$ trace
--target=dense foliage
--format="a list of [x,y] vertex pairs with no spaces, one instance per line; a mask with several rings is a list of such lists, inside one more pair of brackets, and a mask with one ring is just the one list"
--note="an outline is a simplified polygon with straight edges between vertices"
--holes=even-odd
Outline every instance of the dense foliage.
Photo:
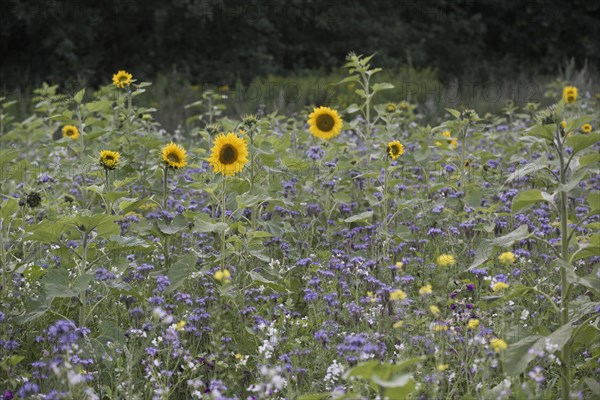
[[600,3],[592,1],[527,0],[516,5],[509,1],[435,0],[410,1],[394,0],[361,1],[253,0],[179,0],[175,1],[109,0],[94,3],[68,0],[12,0],[0,2],[0,82],[10,91],[15,86],[30,87],[43,81],[79,86],[83,83],[94,85],[102,84],[103,77],[122,67],[136,70],[136,75],[152,80],[160,73],[179,72],[195,84],[232,85],[240,78],[245,84],[257,76],[272,74],[281,75],[300,70],[334,70],[349,48],[366,54],[377,52],[380,65],[393,69],[406,64],[419,68],[434,67],[444,81],[453,76],[482,78],[492,76],[510,76],[516,72],[553,73],[568,59],[575,58],[580,69],[585,62],[600,66]]
[[522,109],[510,108],[505,114],[480,116],[475,110],[450,110],[439,127],[423,126],[414,105],[404,100],[382,104],[378,100],[393,85],[371,80],[378,71],[365,58],[349,54],[343,85],[354,85],[354,103],[343,111],[328,107],[311,108],[301,115],[246,115],[238,120],[225,117],[221,93],[205,92],[189,107],[197,113],[185,128],[169,135],[152,117],[156,110],[137,103],[151,83],[137,82],[134,71],[115,73],[112,84],[67,96],[50,85],[39,90],[33,115],[19,121],[10,113],[15,104],[0,98],[0,394],[5,399],[147,399],[404,399],[410,394],[416,399],[591,398],[600,394],[596,378],[599,372],[600,206],[598,103],[572,85],[554,92],[555,104],[546,110],[533,103]]

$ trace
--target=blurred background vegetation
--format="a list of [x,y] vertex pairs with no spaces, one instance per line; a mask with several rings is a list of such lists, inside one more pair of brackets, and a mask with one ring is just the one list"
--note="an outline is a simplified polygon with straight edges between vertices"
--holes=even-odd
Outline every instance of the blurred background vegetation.
[[94,3],[77,0],[5,0],[0,3],[0,96],[25,98],[45,81],[59,84],[63,92],[74,93],[82,87],[109,84],[113,73],[122,68],[131,72],[137,80],[154,82],[145,101],[159,108],[158,120],[171,129],[186,116],[185,105],[197,101],[203,90],[211,88],[227,95],[229,113],[256,112],[260,106],[267,111],[297,112],[309,104],[347,105],[351,100],[353,88],[334,85],[345,74],[341,67],[349,50],[363,55],[377,53],[373,63],[386,71],[378,79],[393,83],[397,89],[384,93],[390,99],[416,101],[425,113],[439,109],[439,104],[454,106],[478,104],[482,107],[497,108],[509,100],[522,104],[531,101],[542,101],[547,83],[558,78],[585,88],[594,87],[600,63],[600,2],[589,1],[527,0],[517,2],[497,0],[322,0],[175,0],[170,2],[155,0],[106,0]]

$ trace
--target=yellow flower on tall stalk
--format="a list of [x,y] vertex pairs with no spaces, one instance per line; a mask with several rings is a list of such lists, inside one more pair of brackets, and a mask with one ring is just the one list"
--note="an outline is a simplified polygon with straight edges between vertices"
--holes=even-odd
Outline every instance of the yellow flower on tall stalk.
[[505,265],[510,265],[514,263],[516,259],[515,254],[509,251],[510,252],[505,252],[501,253],[498,257],[500,264]]
[[458,145],[458,141],[456,138],[452,138],[451,136],[451,132],[449,131],[443,131],[442,134],[445,138],[448,138],[447,141],[448,144],[451,149],[455,149]]
[[120,153],[114,151],[108,150],[101,150],[100,153],[100,157],[99,162],[102,167],[107,170],[112,170],[116,169],[119,159]]
[[509,285],[503,282],[499,281],[500,282],[496,282],[492,287],[492,291],[495,292],[503,291],[509,287]]
[[423,296],[425,295],[432,294],[432,285],[429,284],[424,286],[419,289],[419,294]]
[[79,138],[80,134],[77,127],[72,125],[67,125],[62,128],[62,131],[63,137],[69,138],[73,140],[77,140]]
[[490,344],[496,353],[498,353],[508,348],[508,344],[503,340],[498,338],[495,338],[490,340]]
[[591,124],[587,123],[581,127],[582,132],[586,134],[592,132],[593,128]]
[[123,70],[119,70],[116,74],[113,75],[112,80],[114,85],[119,88],[124,89],[125,87],[130,85],[132,81],[132,74],[129,73]]
[[394,301],[395,300],[402,300],[406,298],[407,296],[405,292],[400,289],[399,289],[390,293],[390,300]]
[[388,143],[387,148],[387,153],[389,157],[393,160],[395,160],[404,154],[404,146],[398,141],[393,141]]
[[246,140],[237,136],[237,135],[230,131],[227,135],[221,134],[215,138],[211,152],[211,156],[208,161],[213,168],[214,173],[220,173],[227,176],[231,176],[242,171],[245,164],[248,163],[248,146]]
[[162,158],[168,167],[176,169],[183,168],[188,164],[186,160],[187,156],[186,150],[181,146],[172,142],[162,148]]
[[467,328],[470,329],[475,329],[479,326],[480,322],[478,319],[470,319],[467,324]]
[[576,87],[572,86],[567,86],[563,88],[563,99],[566,104],[571,104],[575,103],[576,100],[578,95],[578,91]]
[[315,108],[309,116],[308,125],[309,123],[309,131],[315,136],[324,140],[329,140],[338,135],[341,131],[343,123],[337,111],[327,107],[321,107]]
[[439,266],[444,267],[452,266],[456,263],[455,259],[453,255],[445,254],[441,254],[443,255],[438,256],[436,260],[436,264]]

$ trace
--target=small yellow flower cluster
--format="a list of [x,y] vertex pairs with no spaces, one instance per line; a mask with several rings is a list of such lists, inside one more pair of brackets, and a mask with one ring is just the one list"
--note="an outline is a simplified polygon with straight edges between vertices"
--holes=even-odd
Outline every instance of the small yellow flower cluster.
[[496,353],[498,353],[507,349],[508,348],[508,344],[503,340],[498,338],[495,338],[490,340],[490,344]]
[[222,270],[218,270],[213,274],[214,279],[222,283],[229,283],[231,279],[231,273],[226,269]]
[[515,254],[509,251],[510,252],[504,252],[499,255],[498,259],[501,265],[510,265],[514,263],[516,259]]
[[455,259],[453,255],[445,254],[441,254],[443,255],[438,256],[436,260],[436,264],[439,266],[444,267],[452,266],[456,263]]
[[390,300],[394,301],[395,300],[402,300],[406,298],[407,296],[405,292],[399,289],[390,293]]
[[432,285],[429,284],[424,286],[419,289],[419,294],[423,296],[425,295],[432,294]]

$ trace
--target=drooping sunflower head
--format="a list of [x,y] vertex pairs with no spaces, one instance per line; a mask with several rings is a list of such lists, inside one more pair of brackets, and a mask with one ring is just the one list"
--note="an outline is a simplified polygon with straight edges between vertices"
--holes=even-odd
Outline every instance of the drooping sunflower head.
[[388,143],[387,148],[387,155],[393,160],[395,160],[404,154],[404,146],[398,141],[393,141]]
[[119,88],[124,89],[125,87],[130,85],[132,81],[132,74],[129,73],[123,70],[119,70],[116,74],[113,75],[112,80],[114,85]]
[[172,142],[162,148],[162,158],[168,167],[176,169],[183,168],[188,164],[186,160],[187,156],[186,150],[181,146]]
[[62,128],[63,137],[66,137],[71,139],[74,140],[78,139],[80,134],[77,127],[72,125],[67,125]]
[[576,100],[578,95],[578,91],[576,87],[572,86],[567,86],[563,88],[563,99],[565,103],[569,104],[573,104]]
[[208,161],[213,168],[214,173],[222,173],[220,174],[231,176],[242,171],[243,167],[248,161],[248,146],[246,140],[237,136],[232,132],[228,132],[227,135],[223,134],[218,135],[215,139],[211,151],[211,155]]
[[309,116],[309,131],[315,136],[324,140],[329,140],[338,135],[341,131],[343,123],[336,110],[326,107],[317,107]]
[[99,162],[102,167],[107,170],[116,170],[120,155],[118,152],[107,150],[101,150],[100,155]]

